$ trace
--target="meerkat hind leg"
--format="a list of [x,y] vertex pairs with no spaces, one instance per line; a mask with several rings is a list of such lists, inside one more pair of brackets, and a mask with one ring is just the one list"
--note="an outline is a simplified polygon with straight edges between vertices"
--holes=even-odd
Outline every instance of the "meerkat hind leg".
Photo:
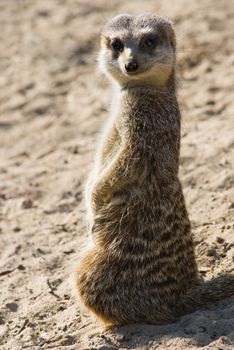
[[[127,324],[136,323],[164,324],[174,322],[175,319],[171,309],[155,296],[142,290],[141,291],[137,290],[119,289],[118,288],[110,295],[105,288],[101,288],[96,285],[96,293],[92,287],[92,291],[86,289],[82,291],[83,297],[81,299],[85,306],[95,317],[101,321],[105,329],[109,329]],[[88,277],[92,280],[92,276]]]

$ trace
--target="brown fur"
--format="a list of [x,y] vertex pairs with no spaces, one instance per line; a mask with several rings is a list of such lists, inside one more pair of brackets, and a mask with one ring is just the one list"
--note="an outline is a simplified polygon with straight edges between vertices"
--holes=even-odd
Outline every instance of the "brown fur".
[[[119,84],[116,106],[105,134],[97,157],[95,174],[89,184],[87,199],[92,218],[92,246],[86,250],[77,267],[76,280],[79,298],[83,305],[109,327],[135,322],[162,323],[172,322],[175,317],[209,303],[234,294],[234,275],[224,276],[205,283],[199,281],[189,220],[178,174],[180,139],[180,114],[176,96],[175,81],[175,36],[170,22],[156,15],[146,14],[139,16],[122,15],[111,20],[104,28],[102,35],[102,50],[100,55],[101,65],[106,74]],[[149,27],[159,35],[159,45],[151,54],[136,51],[141,30]],[[123,62],[133,54],[139,62],[140,74],[128,76],[123,67]],[[130,49],[117,54],[112,52],[110,42],[116,33]],[[142,58],[148,58],[149,63]]]

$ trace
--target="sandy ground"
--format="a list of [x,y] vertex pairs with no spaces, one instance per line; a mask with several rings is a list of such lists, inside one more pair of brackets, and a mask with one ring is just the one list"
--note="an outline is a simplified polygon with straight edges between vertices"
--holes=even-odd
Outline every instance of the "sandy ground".
[[234,4],[233,0],[173,1],[117,1],[37,0],[0,1],[0,294],[0,349],[146,349],[234,349],[234,298],[227,300],[182,318],[175,323],[165,326],[133,325],[105,333],[86,315],[82,315],[76,300],[70,277],[76,261],[76,252],[85,241],[87,236],[83,195],[84,184],[91,167],[97,137],[101,126],[106,119],[110,96],[108,85],[96,72],[96,57],[99,45],[99,30],[108,17],[123,12],[140,12],[148,10],[165,15],[174,21],[178,39],[178,76],[180,80],[179,95],[183,118],[181,161],[180,174],[193,227],[197,257],[201,274],[206,278],[233,269],[234,249],[234,195],[233,191],[234,127],[233,111],[234,107],[234,61],[233,46]]

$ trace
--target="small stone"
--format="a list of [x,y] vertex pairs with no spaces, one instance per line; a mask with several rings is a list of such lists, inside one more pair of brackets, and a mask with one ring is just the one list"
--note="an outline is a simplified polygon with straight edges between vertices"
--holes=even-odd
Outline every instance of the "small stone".
[[39,346],[43,346],[46,342],[46,339],[42,337],[38,337],[35,342],[35,345]]
[[12,303],[8,303],[5,305],[7,309],[8,309],[12,312],[16,312],[18,309],[18,304],[17,304],[13,302]]
[[20,266],[19,264],[17,268],[21,271],[24,271],[25,269],[25,268],[21,263]]
[[25,209],[31,209],[33,207],[33,203],[31,199],[25,199],[22,204],[22,208]]
[[63,341],[62,340],[62,345],[65,346],[74,345],[76,342],[75,338],[69,335],[66,335]]
[[213,100],[208,100],[206,104],[209,105],[215,105],[215,101]]
[[224,243],[225,240],[221,237],[218,236],[216,239],[217,243],[221,244]]
[[214,247],[209,247],[211,248],[208,248],[207,252],[207,256],[211,256],[216,257],[217,255],[217,253]]
[[64,250],[63,253],[67,255],[74,253],[76,251],[73,249],[66,249],[68,250]]

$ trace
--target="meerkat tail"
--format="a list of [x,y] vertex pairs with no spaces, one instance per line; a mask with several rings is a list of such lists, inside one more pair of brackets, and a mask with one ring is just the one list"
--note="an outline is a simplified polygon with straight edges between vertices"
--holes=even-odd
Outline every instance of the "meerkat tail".
[[185,314],[193,312],[202,307],[206,307],[213,303],[229,297],[234,296],[234,273],[228,274],[216,277],[208,281],[203,282],[200,284],[194,286],[186,292],[178,303],[175,308],[175,312],[176,316],[181,316]]

